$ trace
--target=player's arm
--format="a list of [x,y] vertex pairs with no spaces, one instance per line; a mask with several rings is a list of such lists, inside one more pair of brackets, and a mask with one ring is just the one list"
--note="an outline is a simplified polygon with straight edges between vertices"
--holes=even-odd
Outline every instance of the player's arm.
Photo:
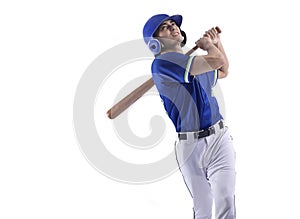
[[216,45],[217,47],[222,53],[224,57],[225,62],[223,66],[222,67],[218,69],[218,77],[219,79],[227,77],[228,73],[229,73],[228,68],[229,70],[229,62],[227,58],[226,54],[223,48],[221,41],[218,41],[217,45]]
[[225,64],[225,60],[224,56],[220,50],[213,44],[212,40],[208,37],[203,37],[196,41],[196,45],[200,48],[208,52],[207,53],[206,55],[196,56],[193,61],[190,72],[191,75],[196,75],[211,71],[217,69],[221,69],[224,64]]
[[211,28],[210,30],[206,31],[206,33],[204,35],[208,36],[212,41],[213,43],[219,50],[223,55],[224,57],[224,61],[225,61],[221,68],[218,69],[218,77],[219,79],[224,78],[228,75],[229,63],[228,59],[222,44],[220,38],[220,36],[215,28]]

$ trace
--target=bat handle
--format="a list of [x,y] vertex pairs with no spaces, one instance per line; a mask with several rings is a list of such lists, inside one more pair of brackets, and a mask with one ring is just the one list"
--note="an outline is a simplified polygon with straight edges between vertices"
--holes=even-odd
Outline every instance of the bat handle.
[[194,46],[193,48],[188,51],[185,55],[189,56],[190,55],[199,48],[197,47],[199,46]]

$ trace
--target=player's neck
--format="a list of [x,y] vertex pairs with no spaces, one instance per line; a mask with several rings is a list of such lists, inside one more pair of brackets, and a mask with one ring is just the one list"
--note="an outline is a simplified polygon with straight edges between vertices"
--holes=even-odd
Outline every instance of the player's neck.
[[160,53],[163,54],[171,52],[184,53],[184,52],[181,46],[179,44],[179,46],[168,48],[163,48],[162,52]]

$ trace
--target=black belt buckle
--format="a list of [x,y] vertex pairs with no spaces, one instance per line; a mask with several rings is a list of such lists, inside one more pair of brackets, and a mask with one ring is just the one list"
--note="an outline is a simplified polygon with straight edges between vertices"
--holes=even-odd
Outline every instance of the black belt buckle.
[[208,134],[209,136],[213,134],[215,134],[215,128],[212,126],[208,128]]
[[194,138],[197,139],[198,139],[209,136],[212,132],[208,129],[207,129],[205,130],[204,130],[194,133]]
[[197,131],[199,132],[195,132],[194,135],[194,139],[198,139],[201,138],[200,135],[201,132]]

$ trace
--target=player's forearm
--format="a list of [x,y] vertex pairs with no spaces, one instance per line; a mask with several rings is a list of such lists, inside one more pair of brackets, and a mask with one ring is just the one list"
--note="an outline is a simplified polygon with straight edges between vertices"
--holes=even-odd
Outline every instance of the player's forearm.
[[217,44],[216,45],[216,46],[222,54],[224,58],[224,63],[222,67],[219,69],[222,71],[227,74],[228,74],[229,64],[229,62],[226,54],[222,44],[220,40],[219,40]]
[[212,46],[208,48],[207,51],[208,54],[203,57],[207,60],[207,61],[210,66],[214,69],[218,69],[223,68],[223,67],[226,63],[226,61],[225,57],[220,49],[215,46]]
[[212,70],[219,69],[223,66],[224,62],[224,57],[222,53],[218,50],[218,48],[213,45],[212,45],[208,48],[206,48],[206,50],[208,54],[206,55],[196,56],[191,67],[191,75],[198,75]]
[[207,55],[196,56],[194,59],[191,69],[191,75],[196,75],[204,73],[212,70],[219,69],[224,65],[225,61],[225,59],[221,51],[214,45],[209,37],[203,37],[196,41],[197,46],[207,52]]

